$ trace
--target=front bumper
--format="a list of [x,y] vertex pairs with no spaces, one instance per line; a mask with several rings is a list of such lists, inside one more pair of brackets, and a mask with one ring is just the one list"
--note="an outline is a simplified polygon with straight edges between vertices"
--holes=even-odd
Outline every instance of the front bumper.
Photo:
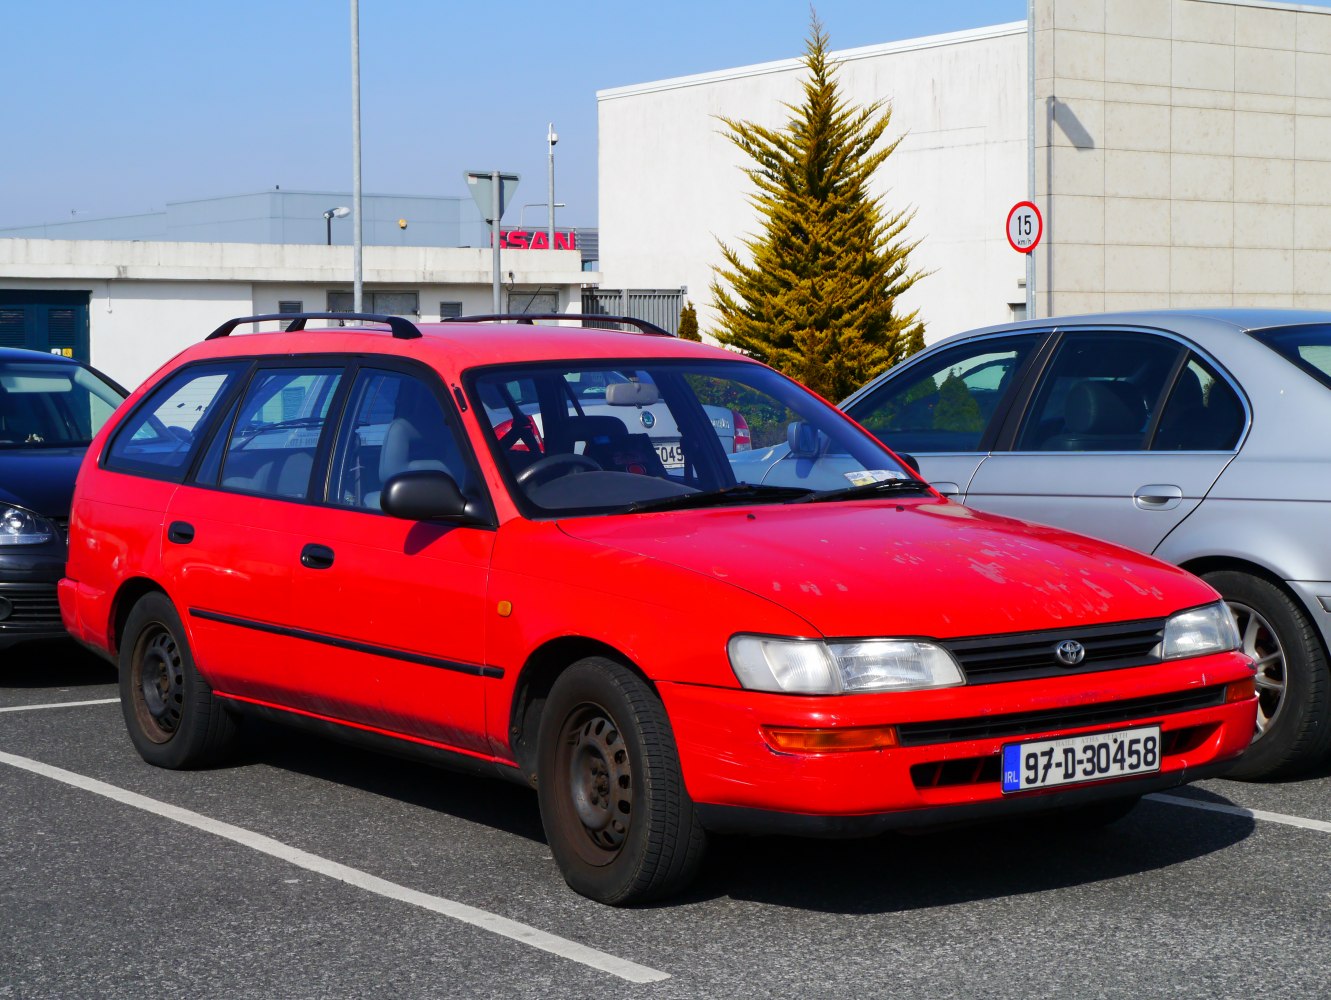
[[[1252,678],[1250,660],[1238,653],[1229,653],[1153,666],[1039,680],[884,695],[800,697],[680,684],[658,685],[676,735],[686,785],[704,825],[711,829],[849,836],[893,828],[1005,816],[1172,787],[1225,769],[1250,743],[1256,708],[1256,698],[1225,702],[1226,685]],[[1005,795],[1001,789],[999,766],[1003,744],[1131,728],[1159,723],[1163,750],[1159,772]],[[830,728],[891,725],[897,728],[901,744],[887,749],[814,753],[777,752],[763,737],[763,727]]]
[[0,650],[24,641],[63,637],[67,634],[63,626],[57,596],[57,584],[64,572],[64,546],[4,547],[8,550],[0,554]]

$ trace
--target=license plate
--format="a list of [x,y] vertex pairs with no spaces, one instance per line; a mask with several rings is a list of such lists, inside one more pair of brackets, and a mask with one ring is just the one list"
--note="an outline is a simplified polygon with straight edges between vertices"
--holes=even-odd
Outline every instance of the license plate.
[[662,463],[667,469],[674,468],[681,468],[684,464],[684,454],[680,442],[664,442],[655,444],[655,448]]
[[1122,731],[1004,745],[1002,756],[1002,789],[1004,793],[1093,781],[1127,775],[1160,771],[1160,726],[1149,726]]

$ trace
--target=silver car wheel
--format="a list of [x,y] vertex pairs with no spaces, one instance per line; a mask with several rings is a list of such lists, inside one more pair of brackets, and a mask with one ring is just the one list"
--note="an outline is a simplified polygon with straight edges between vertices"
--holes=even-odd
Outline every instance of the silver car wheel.
[[1254,739],[1260,739],[1275,721],[1283,705],[1286,687],[1285,655],[1276,633],[1264,617],[1247,605],[1232,601],[1227,603],[1235,618],[1241,638],[1241,650],[1253,660],[1256,668],[1255,680],[1258,698],[1258,706]]

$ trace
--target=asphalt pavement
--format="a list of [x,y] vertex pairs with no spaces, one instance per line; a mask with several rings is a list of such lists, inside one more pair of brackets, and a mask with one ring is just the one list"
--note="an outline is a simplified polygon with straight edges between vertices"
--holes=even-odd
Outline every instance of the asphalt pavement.
[[1037,823],[836,842],[777,838],[727,839],[716,843],[691,893],[656,906],[618,911],[578,897],[563,884],[544,841],[534,795],[512,785],[454,774],[266,725],[250,725],[236,760],[212,770],[170,773],[142,763],[124,733],[112,667],[63,642],[0,653],[0,998],[412,997],[875,998],[1325,998],[1331,995],[1331,769],[1284,783],[1208,782],[1147,800],[1124,821],[1090,835],[1060,835]]

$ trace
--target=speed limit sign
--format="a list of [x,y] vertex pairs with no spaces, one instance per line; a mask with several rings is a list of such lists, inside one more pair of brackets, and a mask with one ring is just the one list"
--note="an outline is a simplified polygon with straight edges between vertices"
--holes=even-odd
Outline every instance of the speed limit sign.
[[1031,201],[1022,201],[1013,206],[1007,217],[1007,238],[1013,249],[1024,254],[1030,254],[1039,243],[1043,229],[1042,217],[1037,206]]

